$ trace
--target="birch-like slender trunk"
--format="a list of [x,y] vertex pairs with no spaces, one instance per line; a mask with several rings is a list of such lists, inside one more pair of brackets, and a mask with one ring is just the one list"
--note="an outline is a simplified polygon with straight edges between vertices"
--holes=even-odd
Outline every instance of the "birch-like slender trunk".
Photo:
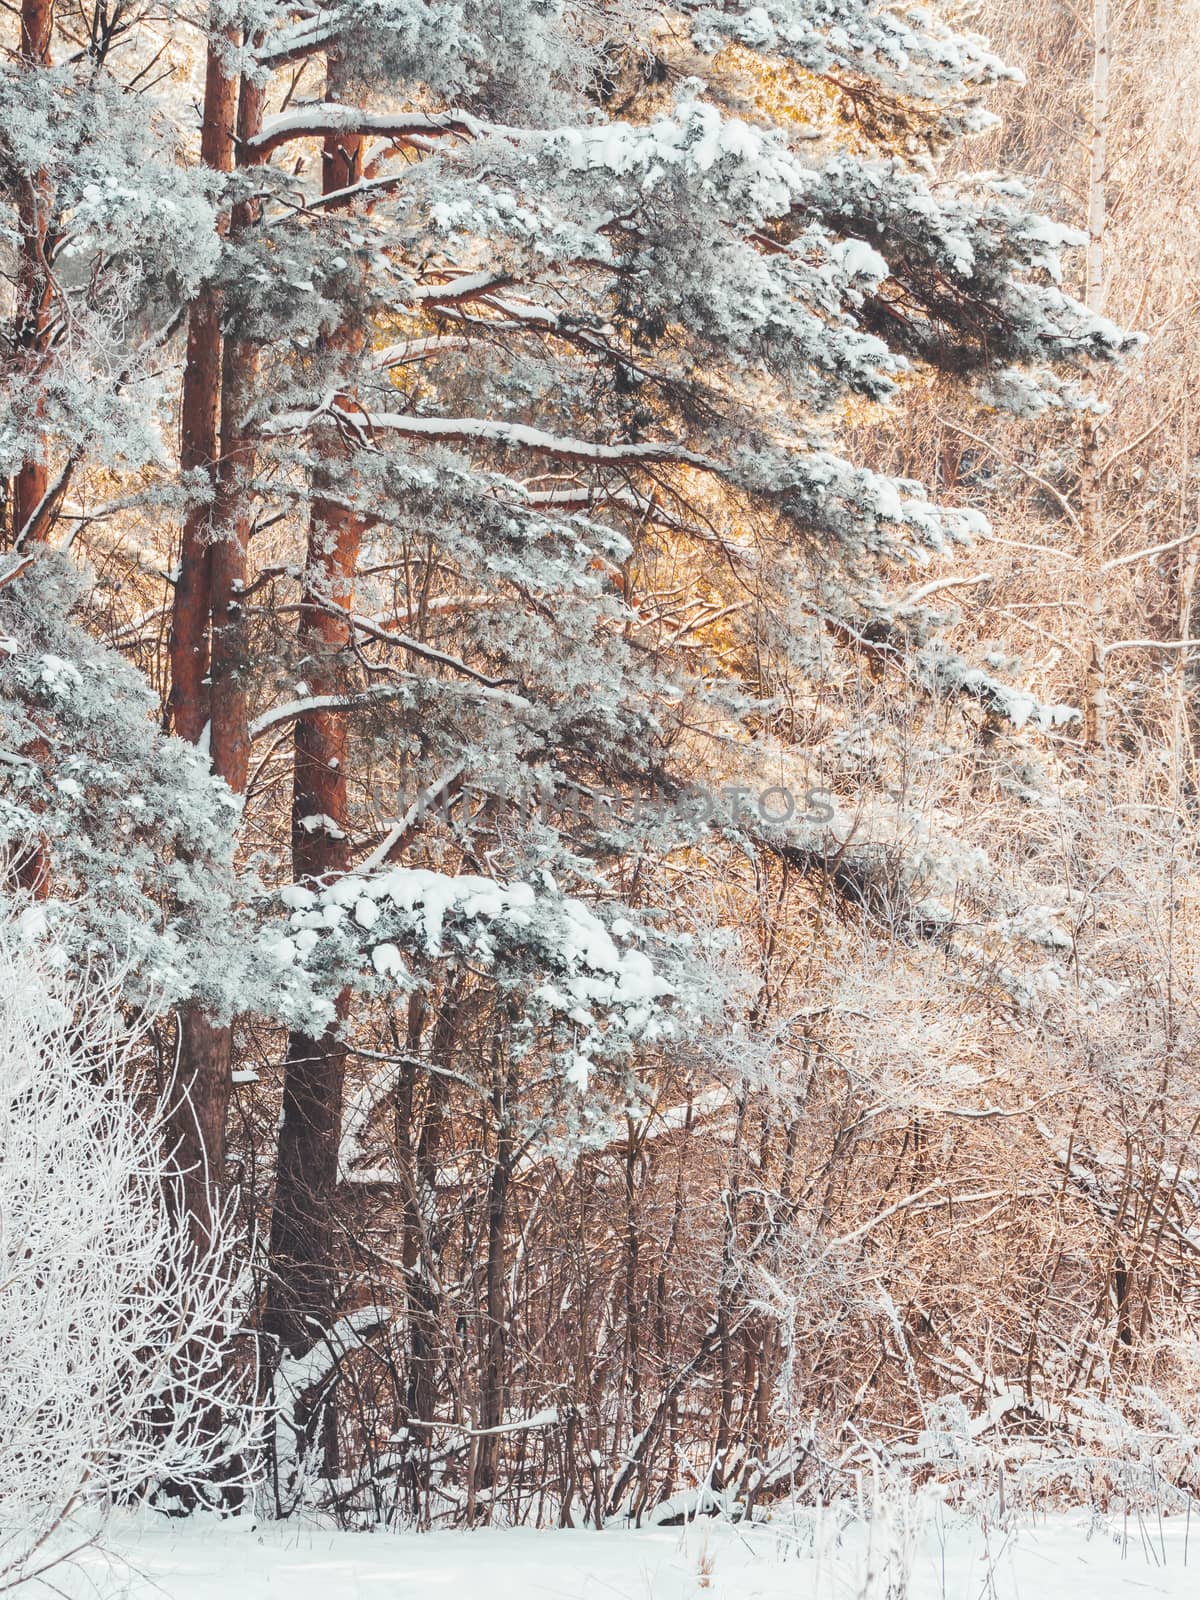
[[[1106,585],[1102,569],[1104,558],[1104,485],[1101,458],[1101,431],[1097,419],[1089,418],[1084,425],[1081,453],[1080,521],[1084,532],[1084,548],[1080,551],[1089,623],[1084,701],[1085,743],[1090,748],[1104,748],[1108,735],[1108,698],[1106,676]],[[1089,159],[1085,302],[1090,311],[1101,311],[1104,298],[1105,248],[1108,210],[1107,187],[1110,98],[1111,40],[1108,0],[1093,0],[1092,15],[1093,57]]]
[[[444,1354],[441,1343],[441,1231],[438,1224],[438,1176],[443,1138],[446,1133],[451,1067],[459,1030],[463,979],[454,973],[443,990],[430,1041],[428,1085],[419,1133],[413,1141],[413,1093],[419,1072],[418,1053],[423,1016],[409,1036],[413,1062],[407,1084],[407,1114],[403,1141],[406,1173],[402,1256],[407,1299],[410,1351],[406,1399],[409,1416],[424,1424],[434,1421],[439,1407],[438,1374]],[[431,1427],[421,1429],[425,1460],[412,1462],[409,1477],[414,1513],[427,1522],[433,1435]]]
[[508,1041],[506,1023],[498,1015],[492,1049],[492,1105],[496,1142],[487,1201],[487,1252],[485,1270],[485,1317],[479,1412],[479,1435],[475,1440],[473,1487],[488,1490],[496,1485],[499,1468],[500,1428],[505,1419],[509,1388],[508,1353],[508,1299],[506,1285],[506,1248],[509,1226],[509,1202],[516,1155],[514,1128],[519,1071]]

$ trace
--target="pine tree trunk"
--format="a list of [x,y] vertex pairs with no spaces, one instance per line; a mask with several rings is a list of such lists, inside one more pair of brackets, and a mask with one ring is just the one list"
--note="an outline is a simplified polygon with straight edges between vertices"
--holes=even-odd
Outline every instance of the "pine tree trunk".
[[[170,648],[171,677],[170,708],[175,732],[192,743],[200,743],[209,719],[209,698],[207,689],[213,507],[211,501],[194,506],[185,518],[173,597]],[[190,311],[182,389],[180,461],[183,473],[208,475],[212,497],[216,488],[222,367],[220,309],[215,288],[205,284]],[[201,161],[215,171],[230,173],[234,165],[234,131],[237,106],[237,79],[227,71],[223,50],[238,43],[236,35],[227,29],[214,38],[208,48],[201,141]]]
[[[225,1182],[226,1122],[231,1089],[232,1030],[191,1005],[180,1008],[178,1027],[178,1057],[167,1123],[180,1189],[180,1201],[199,1251],[205,1249]],[[211,720],[211,699],[208,686],[212,561],[211,521],[216,506],[202,503],[187,513],[172,603],[170,707],[176,733],[194,743],[200,743]],[[186,471],[207,473],[215,501],[219,453],[222,363],[220,309],[215,290],[205,284],[190,312],[182,394],[181,467]],[[221,46],[236,43],[236,36],[226,31],[209,44],[200,156],[215,171],[231,172],[234,161],[234,129],[238,84],[225,67]]]
[[[250,649],[240,597],[246,581],[248,543],[253,525],[255,451],[245,428],[258,371],[258,346],[251,341],[231,336],[223,342],[219,442],[209,574],[211,591],[210,752],[213,771],[237,794],[246,787],[250,750],[246,688]],[[243,150],[261,126],[265,97],[263,88],[246,79],[242,81],[237,120],[238,144]],[[256,224],[259,208],[255,202],[245,201],[235,207],[229,224],[233,237]]]
[[[38,172],[16,198],[19,242],[15,287],[13,347],[19,366],[35,372],[47,349],[50,325],[51,283],[45,257],[52,195],[47,177]],[[36,517],[49,489],[48,465],[40,447],[22,463],[10,484],[10,532],[12,541],[42,537],[46,519]],[[53,23],[53,0],[21,0],[19,61],[28,71],[50,66]],[[15,864],[14,877],[18,887],[39,900],[48,897],[50,885],[50,856],[48,840],[39,832]],[[47,741],[38,737],[23,745],[20,754],[41,767],[50,757]]]
[[[272,1270],[264,1326],[290,1349],[303,1350],[328,1323],[333,1311],[333,1220],[346,1053],[335,1023],[318,1039],[299,1031],[289,1034],[270,1249]],[[316,712],[296,719],[292,825],[293,872],[296,882],[331,882],[350,868],[346,779],[347,721],[342,715]],[[331,502],[319,498],[313,501],[305,591],[299,633],[302,654],[313,658],[308,677],[313,694],[333,693],[337,676],[334,654],[350,640],[346,621],[319,607],[326,597],[347,608],[352,598],[361,529],[359,520]],[[345,1016],[349,997],[343,992],[336,1005],[339,1023]]]
[[[29,369],[35,369],[44,356],[48,342],[52,288],[46,257],[52,194],[47,176],[38,172],[16,198],[20,242],[15,293],[16,347]],[[48,465],[40,449],[24,461],[13,479],[11,495],[11,527],[13,538],[29,537],[35,515],[49,488]],[[53,22],[53,0],[21,0],[19,61],[25,68],[34,70],[50,66]]]
[[[318,1039],[298,1031],[289,1035],[270,1244],[271,1268],[263,1327],[293,1351],[306,1350],[330,1321],[334,1307],[334,1213],[346,1054],[336,1022]],[[326,608],[328,601],[347,611],[352,605],[363,523],[332,496],[346,475],[333,462],[316,473],[298,637],[310,688],[317,695],[334,691],[339,675],[338,654],[346,649],[352,633],[344,617]],[[293,873],[296,881],[332,881],[350,869],[346,772],[348,731],[346,719],[337,713],[312,712],[296,719],[292,820]],[[339,136],[327,139],[323,154],[323,194],[330,195],[353,185],[361,177],[362,139]],[[357,326],[348,324],[335,336],[336,346],[353,355],[363,337]],[[337,64],[330,62],[328,98],[337,99]],[[344,991],[337,1003],[338,1022],[344,1018],[349,998]]]

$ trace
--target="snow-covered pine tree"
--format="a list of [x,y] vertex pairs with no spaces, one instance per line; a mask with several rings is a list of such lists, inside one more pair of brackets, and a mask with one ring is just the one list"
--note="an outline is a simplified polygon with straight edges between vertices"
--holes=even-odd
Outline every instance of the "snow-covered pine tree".
[[[639,862],[690,847],[715,827],[816,870],[829,858],[815,825],[748,826],[735,801],[686,803],[688,790],[779,768],[748,659],[775,650],[801,666],[842,640],[1019,721],[1055,716],[995,677],[930,645],[934,613],[889,591],[896,572],[969,538],[976,520],[837,454],[846,409],[884,403],[923,364],[973,383],[1017,411],[1077,402],[1065,372],[1117,357],[1129,341],[1061,290],[1060,254],[1073,238],[1033,212],[1018,184],[938,182],[938,151],[986,122],[978,95],[1008,74],[984,45],[928,14],[860,0],[727,7],[348,0],[325,6],[213,6],[200,126],[190,127],[176,88],[154,83],[152,33],[133,12],[61,50],[24,50],[6,73],[3,150],[19,290],[5,372],[4,463],[11,481],[45,470],[37,517],[18,509],[6,586],[25,605],[72,540],[85,549],[100,510],[130,541],[141,519],[186,515],[181,556],[170,572],[173,725],[245,801],[240,837],[249,862],[238,902],[258,936],[185,930],[179,1139],[193,1171],[221,1176],[236,1009],[269,1012],[290,1026],[275,1207],[271,1328],[295,1350],[319,1338],[334,1312],[332,1206],[348,1040],[392,1002],[418,994],[429,970],[460,970],[488,993],[481,1072],[493,1158],[488,1313],[500,1340],[505,1203],[521,1140],[522,1062],[543,1067],[532,1125],[578,1143],[605,1107],[629,1104],[637,1043],[661,1035],[663,1002],[699,1017],[704,979],[621,908],[638,897]],[[80,896],[53,759],[36,756],[35,794],[8,784],[26,833],[49,839],[48,887]],[[156,393],[186,319],[180,473],[155,436]],[[138,798],[144,760],[115,735],[110,789]],[[871,856],[838,851],[839,888],[869,902]],[[672,802],[636,828],[610,801],[650,790]],[[484,1417],[503,1411],[503,1348],[487,1348]],[[160,884],[170,932],[196,891]],[[87,804],[76,825],[111,849],[103,807]],[[290,849],[280,848],[278,786],[291,774]],[[202,763],[146,732],[155,753],[193,775]],[[199,853],[183,844],[173,857],[188,884]],[[654,574],[669,565],[680,592],[665,598]],[[116,506],[94,503],[124,476]],[[105,861],[122,896],[131,876]]]
[[96,639],[88,585],[73,563],[84,546],[93,560],[117,549],[161,598],[169,564],[147,544],[125,544],[131,525],[187,503],[167,437],[178,369],[172,355],[187,307],[220,263],[219,211],[208,177],[178,157],[186,136],[146,72],[154,52],[137,11],[97,12],[82,29],[42,0],[25,0],[0,75],[0,180],[4,201],[4,322],[0,342],[0,473],[4,554],[0,561],[3,656],[0,691],[4,772],[1,833],[8,878],[36,897],[76,902],[63,936],[81,957],[101,949],[118,951],[140,996],[172,1001],[207,991],[207,1004],[225,1010],[242,984],[198,957],[230,922],[233,804],[197,753],[155,729],[153,696],[142,675]]
[[[248,580],[257,601],[238,636],[267,668],[230,652],[224,672],[252,691],[229,702],[255,742],[296,724],[292,851],[297,876],[330,891],[354,865],[353,838],[373,835],[375,868],[425,844],[518,881],[545,870],[604,895],[632,840],[619,824],[578,828],[576,796],[681,789],[688,777],[719,772],[688,731],[706,719],[736,727],[747,708],[743,681],[669,647],[639,607],[639,588],[663,545],[684,546],[756,583],[820,598],[808,632],[892,625],[907,643],[920,619],[895,622],[877,573],[969,536],[971,514],[929,505],[916,485],[877,478],[835,454],[833,425],[846,400],[884,402],[914,361],[975,378],[1018,406],[1061,402],[1065,391],[1046,369],[1114,357],[1127,341],[1058,288],[1063,232],[1032,213],[1013,185],[938,186],[929,152],[984,120],[976,96],[1005,72],[980,42],[878,6],[685,9],[686,45],[652,7],[348,7],[292,18],[242,17],[243,68],[258,131],[244,133],[234,193],[254,190],[257,224],[232,229],[218,280],[226,340],[260,350],[254,398],[238,401],[254,458],[225,453],[217,474],[239,475],[233,520],[213,529],[219,551],[275,517],[281,530],[310,518],[303,566],[284,535],[254,536]],[[285,1093],[275,1218],[277,1330],[302,1345],[305,1319],[329,1319],[329,1223],[345,1056],[337,1029],[294,1034]],[[1006,709],[1005,687],[939,658],[930,673]],[[214,590],[212,744],[243,739],[239,727],[219,733],[218,600]],[[686,817],[656,827],[659,851],[688,843],[704,825]],[[279,666],[278,620],[298,608],[293,661]],[[274,110],[283,68],[313,86]],[[450,827],[431,826],[421,796],[437,796]],[[305,174],[313,146],[322,149],[320,189]],[[781,112],[763,91],[771,75],[786,86]]]

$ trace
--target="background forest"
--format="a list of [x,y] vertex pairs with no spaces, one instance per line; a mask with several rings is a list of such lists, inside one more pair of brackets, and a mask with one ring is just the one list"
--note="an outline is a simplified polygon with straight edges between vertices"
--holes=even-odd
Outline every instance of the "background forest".
[[787,1494],[826,1497],[871,1462],[1017,1497],[1192,1496],[1200,1460],[1200,1079],[1197,674],[1200,15],[1194,0],[998,0],[910,9],[869,0],[500,0],[167,0],[4,0],[0,73],[0,272],[0,839],[5,850],[0,1042],[0,1503],[20,1525],[1,1557],[23,1573],[49,1530],[92,1498],[319,1506],[352,1524],[670,1520],[716,1506],[747,1516]]

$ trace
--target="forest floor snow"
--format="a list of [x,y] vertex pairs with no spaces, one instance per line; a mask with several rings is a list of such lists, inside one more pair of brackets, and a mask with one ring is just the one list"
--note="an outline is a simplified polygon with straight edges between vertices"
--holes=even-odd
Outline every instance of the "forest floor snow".
[[1119,1518],[1093,1528],[1085,1515],[1055,1515],[1007,1532],[958,1519],[938,1507],[914,1519],[912,1509],[851,1528],[804,1512],[753,1528],[706,1520],[680,1528],[592,1531],[493,1529],[473,1532],[351,1533],[289,1522],[120,1520],[105,1534],[106,1551],[88,1550],[72,1566],[48,1575],[61,1595],[124,1600],[449,1600],[480,1595],[485,1600],[985,1600],[1105,1600],[1121,1596],[1193,1596],[1200,1581],[1200,1520]]

